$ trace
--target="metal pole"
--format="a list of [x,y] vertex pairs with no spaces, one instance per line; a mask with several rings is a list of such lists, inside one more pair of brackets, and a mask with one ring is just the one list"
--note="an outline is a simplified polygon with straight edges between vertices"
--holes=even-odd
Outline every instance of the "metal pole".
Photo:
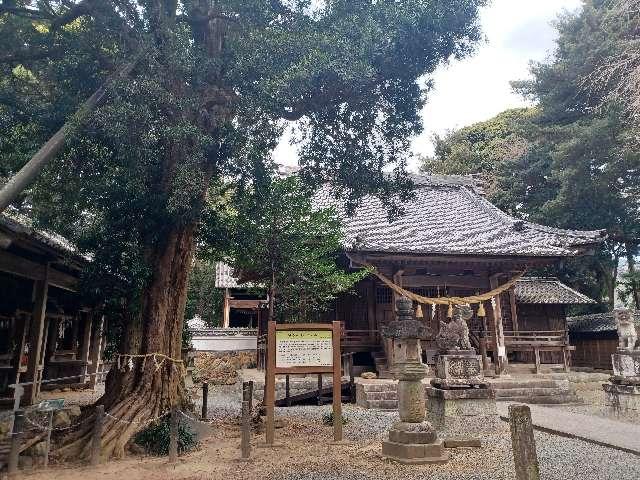
[[202,386],[202,411],[201,416],[202,420],[206,421],[208,416],[208,411],[207,413],[208,405],[208,382],[204,382]]
[[170,432],[169,455],[169,462],[174,464],[177,460],[178,441],[178,412],[177,407],[173,407],[171,411],[170,424]]
[[96,415],[92,434],[91,457],[90,461],[91,465],[95,466],[101,463],[101,446],[102,434],[104,419],[104,405],[96,405],[95,415]]
[[14,412],[14,419],[11,440],[11,444],[8,462],[8,472],[9,478],[16,478],[18,474],[18,463],[23,432],[24,418],[24,410],[19,409]]

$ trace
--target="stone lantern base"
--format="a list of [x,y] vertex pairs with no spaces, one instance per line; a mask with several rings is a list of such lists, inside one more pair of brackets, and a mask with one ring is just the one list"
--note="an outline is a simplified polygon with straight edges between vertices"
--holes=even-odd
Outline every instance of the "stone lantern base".
[[437,464],[446,463],[449,459],[449,454],[445,449],[443,441],[437,438],[437,433],[430,423],[425,421],[420,423],[409,423],[400,421],[395,423],[389,431],[389,439],[382,442],[382,452],[383,456],[392,460],[405,464]]

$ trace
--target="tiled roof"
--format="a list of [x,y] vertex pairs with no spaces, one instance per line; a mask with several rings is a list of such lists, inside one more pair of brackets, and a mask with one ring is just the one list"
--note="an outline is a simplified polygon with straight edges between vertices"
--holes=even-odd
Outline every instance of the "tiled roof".
[[519,303],[534,304],[589,304],[596,303],[595,301],[564,284],[557,279],[553,278],[525,277],[518,280],[515,286],[515,292],[516,298]]
[[10,209],[6,209],[0,216],[0,228],[5,229],[18,237],[28,238],[54,250],[61,255],[74,257],[80,260],[91,260],[90,256],[79,254],[75,246],[64,237],[54,232],[35,228],[32,220],[28,217]]
[[[584,315],[571,317],[567,317],[567,324],[570,333],[592,333],[617,331],[616,321],[614,320],[613,312],[608,312],[602,313]],[[636,311],[634,314],[636,327],[640,329],[640,311]]]
[[215,269],[215,288],[250,288],[254,286],[254,284],[250,282],[239,284],[237,279],[234,275],[232,267],[227,264],[223,262],[216,262]]
[[[604,231],[581,231],[552,228],[516,219],[501,211],[482,196],[481,189],[471,176],[412,176],[416,187],[411,199],[401,204],[405,214],[389,222],[386,210],[379,199],[367,196],[351,218],[343,214],[347,248],[353,248],[359,251],[420,254],[520,256],[533,257],[562,257],[579,255],[604,239]],[[333,205],[340,211],[340,202],[332,197],[328,190],[324,189],[316,197],[315,204],[319,207]]]

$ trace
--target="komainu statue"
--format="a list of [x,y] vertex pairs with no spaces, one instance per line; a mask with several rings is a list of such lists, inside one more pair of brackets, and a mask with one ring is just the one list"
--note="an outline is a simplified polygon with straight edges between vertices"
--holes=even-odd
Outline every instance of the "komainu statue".
[[439,349],[444,352],[452,350],[473,350],[469,340],[469,331],[467,321],[472,317],[473,313],[471,307],[467,305],[455,305],[454,310],[453,317],[448,323],[440,322],[440,330],[436,337],[436,343]]
[[615,317],[618,333],[619,343],[618,350],[635,350],[638,341],[638,337],[634,321],[634,317],[632,313],[629,309],[616,309],[614,312],[614,319]]

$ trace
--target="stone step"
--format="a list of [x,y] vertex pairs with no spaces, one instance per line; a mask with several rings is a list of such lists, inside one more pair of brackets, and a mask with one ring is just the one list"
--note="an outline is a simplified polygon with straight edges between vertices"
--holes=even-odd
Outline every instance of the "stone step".
[[515,397],[538,396],[566,395],[572,393],[568,390],[556,387],[537,387],[533,388],[522,388],[500,389],[495,390],[496,398],[505,397]]
[[390,383],[363,383],[359,384],[366,393],[377,392],[397,392],[397,384],[389,382]]
[[384,400],[390,400],[397,401],[398,397],[397,393],[394,389],[394,391],[367,392],[367,401]]
[[546,379],[541,379],[539,380],[510,380],[492,381],[490,382],[493,389],[496,390],[520,388],[557,388],[559,383],[554,380]]
[[533,396],[525,396],[503,397],[497,397],[496,401],[509,401],[521,403],[540,404],[560,404],[581,403],[581,399],[575,395],[571,394],[565,394],[567,395]]
[[367,400],[367,408],[373,409],[386,410],[396,410],[398,407],[398,400]]

